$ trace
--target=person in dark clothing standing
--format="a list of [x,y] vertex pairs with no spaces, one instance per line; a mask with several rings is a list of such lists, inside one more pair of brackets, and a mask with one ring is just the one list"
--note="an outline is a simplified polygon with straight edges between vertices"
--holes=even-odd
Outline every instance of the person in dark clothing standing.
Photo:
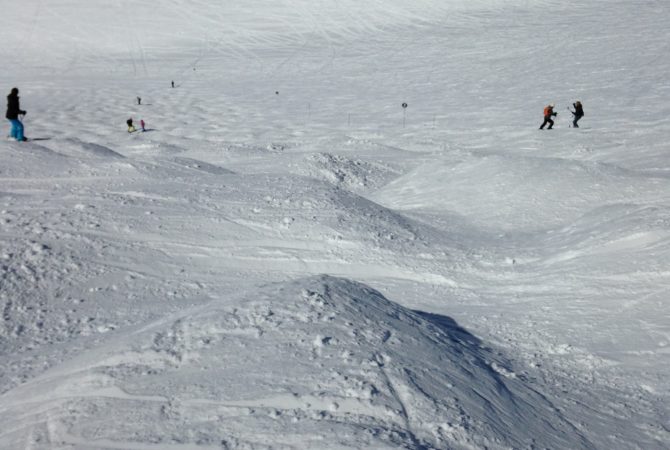
[[584,113],[582,105],[580,101],[576,101],[573,105],[575,111],[570,111],[573,115],[574,116],[573,123],[574,124],[572,124],[574,128],[578,128],[579,127],[577,122],[584,116]]
[[549,125],[547,129],[552,129],[554,122],[551,118],[555,116],[559,113],[553,112],[554,104],[548,104],[544,109],[544,120],[541,126],[540,125],[540,129],[544,129],[545,125],[549,124]]
[[133,124],[133,120],[131,116],[126,122],[128,128],[128,132],[131,133],[136,131],[136,129],[134,125]]
[[7,107],[6,118],[11,122],[10,138],[14,138],[18,141],[26,141],[27,139],[24,135],[24,128],[22,123],[19,119],[19,115],[25,115],[27,112],[20,109],[19,97],[18,95],[19,91],[18,88],[13,88],[7,98]]

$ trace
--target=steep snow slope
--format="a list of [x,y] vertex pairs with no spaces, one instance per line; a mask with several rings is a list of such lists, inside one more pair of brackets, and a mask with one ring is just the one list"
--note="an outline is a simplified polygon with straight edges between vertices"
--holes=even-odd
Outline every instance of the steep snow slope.
[[381,294],[354,282],[327,277],[318,277],[268,287],[230,298],[226,297],[143,326],[122,339],[102,345],[4,395],[0,417],[5,425],[0,440],[5,446],[32,444],[140,448],[144,442],[153,446],[180,445],[329,448],[394,446],[420,448],[589,447],[576,429],[565,420],[561,413],[508,367],[508,362],[446,317],[416,313],[386,300]]

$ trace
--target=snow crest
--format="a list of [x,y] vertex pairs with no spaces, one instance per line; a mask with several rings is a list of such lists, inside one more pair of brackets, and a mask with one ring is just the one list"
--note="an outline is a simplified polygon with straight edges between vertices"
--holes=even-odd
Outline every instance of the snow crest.
[[143,445],[187,444],[240,446],[291,446],[337,448],[344,446],[434,448],[488,447],[497,448],[533,446],[582,448],[589,446],[555,408],[534,390],[531,383],[516,376],[506,360],[446,317],[411,311],[386,299],[382,294],[362,284],[327,276],[319,276],[265,287],[234,298],[224,298],[145,326],[120,341],[84,354],[5,394],[1,401],[0,417],[6,426],[0,436],[3,446],[39,439],[40,430],[48,431],[49,444],[82,447],[87,443],[135,449]]

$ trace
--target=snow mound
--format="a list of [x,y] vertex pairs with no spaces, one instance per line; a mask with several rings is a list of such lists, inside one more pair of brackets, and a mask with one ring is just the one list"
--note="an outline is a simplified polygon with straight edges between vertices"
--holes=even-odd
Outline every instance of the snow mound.
[[[670,208],[663,204],[650,206],[624,203],[605,206],[597,208],[570,224],[557,230],[544,239],[543,249],[555,249],[554,253],[549,253],[546,262],[552,263],[578,260],[583,263],[587,259],[589,265],[600,267],[607,265],[612,266],[610,273],[629,270],[629,268],[614,267],[621,252],[627,252],[629,258],[634,258],[636,270],[665,271],[665,262],[670,254],[670,233],[668,229],[670,222]],[[640,259],[638,255],[645,255]]]
[[124,156],[108,147],[98,144],[70,138],[62,141],[55,141],[58,143],[56,151],[63,154],[74,157],[95,158],[101,158],[122,159]]
[[71,179],[75,177],[88,177],[105,176],[111,174],[128,173],[131,166],[122,155],[107,147],[97,144],[68,139],[68,140],[48,142],[50,144],[38,144],[33,142],[19,143],[0,143],[0,154],[7,163],[1,173],[5,173],[15,180],[22,180],[26,182],[33,179],[44,181],[55,179]]
[[219,166],[201,161],[196,159],[184,157],[174,157],[166,161],[179,167],[189,169],[200,172],[216,175],[232,174],[233,172],[229,170]]
[[554,407],[510,367],[506,360],[448,318],[411,311],[396,304],[361,283],[324,276],[267,286],[233,298],[220,299],[145,326],[49,371],[0,397],[0,447],[11,448],[26,445],[132,448],[175,445],[208,445],[229,448],[351,448],[392,447],[419,448],[493,448],[524,447],[583,448],[590,446]]
[[[408,254],[425,251],[425,235],[435,236],[438,232],[392,210],[379,205],[358,194],[310,178],[269,174],[231,176],[221,200],[225,206],[226,199],[235,199],[234,207],[241,197],[255,207],[238,212],[246,223],[256,229],[279,230],[284,240],[289,242],[293,239],[317,245],[320,252],[337,250],[350,245],[365,246],[375,252],[402,249]],[[449,236],[439,236],[440,243],[434,244],[448,251],[458,246]]]
[[440,162],[431,162],[394,181],[373,196],[376,201],[393,208],[434,210],[447,209],[471,218],[482,224],[494,224],[508,230],[532,227],[553,227],[562,225],[576,219],[590,211],[596,205],[630,202],[632,197],[641,202],[651,199],[649,192],[654,192],[662,186],[670,188],[669,180],[662,178],[654,178],[611,164],[600,162],[580,161],[556,158],[487,154],[474,152],[451,156]]
[[357,192],[372,190],[379,188],[398,176],[397,172],[389,167],[377,163],[330,153],[316,153],[305,157],[305,175],[324,180],[343,188]]

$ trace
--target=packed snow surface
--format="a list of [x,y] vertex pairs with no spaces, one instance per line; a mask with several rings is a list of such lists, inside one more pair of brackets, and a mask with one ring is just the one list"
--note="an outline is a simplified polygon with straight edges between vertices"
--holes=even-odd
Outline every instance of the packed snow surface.
[[[159,2],[26,1],[2,4],[0,92],[19,87],[28,143],[0,140],[0,448],[161,449],[225,448],[310,449],[373,448],[454,449],[493,448],[667,448],[670,441],[670,304],[670,101],[669,3],[660,1],[622,0],[329,1]],[[556,128],[539,132],[542,108],[557,103]],[[574,130],[566,108],[581,99],[586,115]],[[126,133],[127,118],[146,121],[147,132]]]

